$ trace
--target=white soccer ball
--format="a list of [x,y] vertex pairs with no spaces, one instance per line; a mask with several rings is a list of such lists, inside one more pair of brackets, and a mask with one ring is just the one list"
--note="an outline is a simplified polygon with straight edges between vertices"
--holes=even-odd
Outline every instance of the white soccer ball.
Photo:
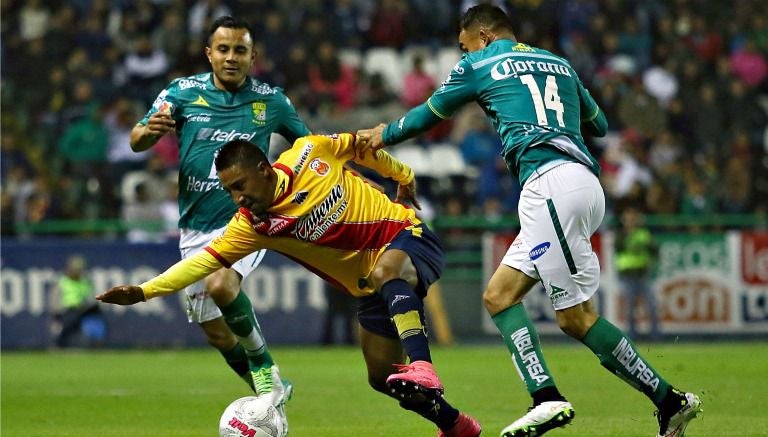
[[287,422],[284,414],[269,401],[268,397],[247,396],[234,401],[224,410],[219,423],[219,436],[224,437],[285,437],[287,433]]

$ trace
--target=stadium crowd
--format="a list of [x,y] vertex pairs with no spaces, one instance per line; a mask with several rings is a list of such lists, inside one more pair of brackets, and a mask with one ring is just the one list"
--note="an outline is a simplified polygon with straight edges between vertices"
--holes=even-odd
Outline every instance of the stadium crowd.
[[[175,205],[176,139],[167,135],[150,152],[134,153],[129,148],[130,131],[157,94],[173,78],[210,70],[203,53],[208,23],[226,13],[249,20],[257,37],[258,58],[251,75],[284,89],[314,133],[353,131],[391,119],[427,97],[461,56],[456,44],[457,20],[462,11],[476,2],[465,0],[135,0],[10,0],[1,2],[2,36],[2,234],[16,235],[19,225],[53,219],[111,219],[164,221],[171,233],[178,217]],[[629,202],[650,214],[768,213],[768,3],[760,0],[725,2],[698,0],[509,0],[493,2],[505,8],[515,22],[518,39],[567,58],[608,116],[610,134],[604,139],[587,139],[602,166],[609,210]],[[395,147],[433,157],[419,177],[423,193],[439,214],[499,215],[513,212],[502,208],[514,204],[519,191],[498,155],[501,142],[474,105],[407,145]],[[139,242],[153,236],[139,229],[129,236]],[[460,161],[452,172],[437,171],[455,158]]]

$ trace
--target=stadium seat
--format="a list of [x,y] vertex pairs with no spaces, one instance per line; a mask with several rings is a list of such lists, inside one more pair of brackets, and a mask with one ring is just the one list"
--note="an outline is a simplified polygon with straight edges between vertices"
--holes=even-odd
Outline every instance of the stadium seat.
[[448,176],[463,176],[469,178],[473,178],[477,176],[477,169],[467,165],[458,147],[450,143],[438,143],[430,146],[428,150],[429,161],[435,164],[431,174],[438,178]]
[[343,65],[347,65],[355,68],[356,69],[360,68],[362,64],[362,56],[359,50],[355,49],[345,48],[340,48],[338,51],[338,55],[340,60]]
[[447,77],[449,73],[456,64],[461,58],[461,53],[455,46],[446,46],[438,50],[435,56],[436,64],[436,74],[433,76],[438,84],[443,82]]
[[386,150],[401,161],[409,165],[418,177],[433,177],[434,166],[431,164],[429,152],[420,146],[408,144],[403,144]]
[[386,47],[376,47],[368,50],[363,57],[363,69],[366,74],[380,73],[383,77],[390,90],[397,94],[400,93],[403,73],[408,70],[402,65],[399,54],[395,49]]

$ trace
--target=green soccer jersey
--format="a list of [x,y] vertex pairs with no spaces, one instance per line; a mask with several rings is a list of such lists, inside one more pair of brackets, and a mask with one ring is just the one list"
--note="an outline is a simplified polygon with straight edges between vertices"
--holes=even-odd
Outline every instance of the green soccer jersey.
[[[506,39],[493,41],[486,49],[465,54],[425,104],[431,113],[442,119],[451,117],[464,104],[474,101],[480,105],[503,142],[503,156],[509,169],[522,185],[534,171],[542,171],[563,160],[583,163],[597,175],[600,166],[585,146],[580,126],[587,123],[596,134],[603,135],[606,127],[604,115],[567,61],[547,51]],[[389,125],[385,132],[385,144],[404,139],[397,131],[409,130],[409,117],[425,117],[425,112],[415,108],[398,121]],[[420,125],[419,121],[411,121],[416,125]]]
[[226,142],[236,139],[244,139],[256,144],[267,154],[269,147],[270,135],[274,132],[282,135],[291,143],[300,137],[311,134],[289,100],[279,88],[273,87],[252,78],[247,78],[242,87],[234,93],[214,87],[212,72],[173,80],[158,96],[149,111],[139,123],[145,125],[152,114],[159,111],[169,111],[176,122],[177,133],[179,137],[179,154],[180,160],[178,201],[180,214],[179,227],[199,231],[208,231],[224,227],[238,208],[221,187],[214,165],[214,159],[218,151]]

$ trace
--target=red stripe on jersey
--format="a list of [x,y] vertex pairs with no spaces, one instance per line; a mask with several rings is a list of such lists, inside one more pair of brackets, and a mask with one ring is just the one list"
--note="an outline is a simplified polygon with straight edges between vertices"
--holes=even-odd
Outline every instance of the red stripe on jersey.
[[313,244],[347,250],[356,250],[379,249],[392,241],[399,232],[412,224],[409,220],[404,222],[384,219],[380,221],[367,223],[335,223],[318,239],[312,242]]
[[273,201],[272,204],[273,205],[279,204],[281,202],[291,194],[293,190],[293,186],[294,174],[292,170],[288,167],[283,164],[279,163],[275,163],[272,168],[279,169],[288,175],[289,180],[288,185],[280,196]]
[[223,266],[227,268],[231,268],[231,264],[225,259],[217,252],[211,248],[207,246],[204,249],[223,265]]

